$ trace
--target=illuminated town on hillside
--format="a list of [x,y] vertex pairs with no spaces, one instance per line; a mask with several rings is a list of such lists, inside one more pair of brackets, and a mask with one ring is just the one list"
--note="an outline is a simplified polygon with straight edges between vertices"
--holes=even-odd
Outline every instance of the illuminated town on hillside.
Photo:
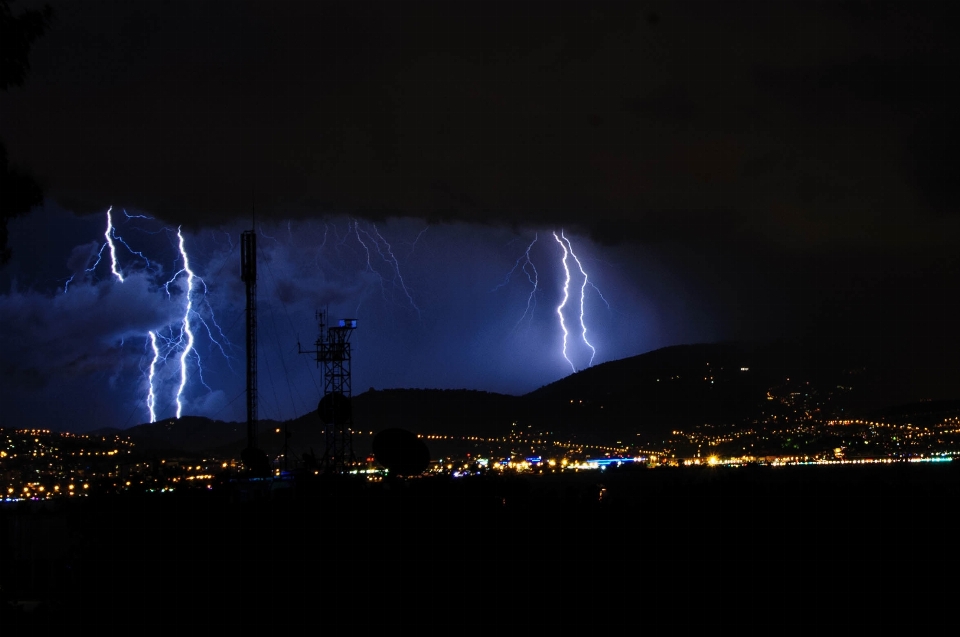
[[[813,421],[777,429],[743,429],[705,425],[690,431],[677,431],[658,448],[642,448],[619,441],[609,445],[594,445],[556,439],[545,431],[531,436],[517,432],[504,437],[463,436],[423,433],[417,435],[430,447],[445,450],[445,456],[433,459],[423,477],[446,475],[456,479],[492,473],[537,475],[562,472],[603,471],[627,466],[653,468],[712,466],[723,467],[809,465],[844,465],[931,462],[950,462],[960,454],[960,417],[954,415],[928,425],[860,420]],[[180,490],[216,490],[242,474],[240,458],[217,455],[172,455],[168,457],[142,452],[124,436],[77,435],[41,429],[0,429],[0,482],[3,502],[35,501],[120,493],[170,493]],[[389,473],[370,456],[356,462],[351,472],[379,482]],[[276,477],[284,475],[282,455],[275,455],[272,462]]]

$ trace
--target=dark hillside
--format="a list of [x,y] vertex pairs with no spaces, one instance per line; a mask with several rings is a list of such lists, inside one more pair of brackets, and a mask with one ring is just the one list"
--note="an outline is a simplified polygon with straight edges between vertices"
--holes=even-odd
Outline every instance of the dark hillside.
[[[551,432],[557,438],[604,443],[644,444],[660,442],[675,429],[687,430],[704,424],[752,427],[764,421],[782,421],[803,416],[820,419],[877,416],[894,404],[898,393],[889,390],[908,369],[894,369],[883,356],[884,348],[866,340],[853,342],[783,340],[765,343],[735,342],[675,346],[600,365],[568,376],[521,397],[469,390],[394,389],[367,391],[352,398],[356,453],[365,454],[373,435],[384,429],[397,427],[424,434],[495,437],[514,431],[529,433]],[[245,446],[246,431],[244,423],[224,423],[193,417],[134,427],[125,432],[140,448],[237,453]],[[281,453],[286,433],[292,456],[323,449],[322,426],[315,410],[285,424],[261,421],[260,445],[267,453]],[[923,402],[907,408],[919,413],[941,404]]]

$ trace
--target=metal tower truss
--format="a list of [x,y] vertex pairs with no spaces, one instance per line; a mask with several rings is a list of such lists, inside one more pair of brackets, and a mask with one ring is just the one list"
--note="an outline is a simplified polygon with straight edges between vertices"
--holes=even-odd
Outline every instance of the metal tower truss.
[[298,353],[315,355],[318,368],[322,366],[324,382],[323,394],[318,407],[318,414],[324,427],[325,449],[321,464],[323,471],[330,473],[345,473],[356,460],[352,443],[353,424],[351,404],[352,393],[351,382],[351,348],[350,337],[357,324],[357,319],[340,319],[336,325],[328,327],[326,312],[317,312],[318,334],[314,350],[304,350],[298,342]]

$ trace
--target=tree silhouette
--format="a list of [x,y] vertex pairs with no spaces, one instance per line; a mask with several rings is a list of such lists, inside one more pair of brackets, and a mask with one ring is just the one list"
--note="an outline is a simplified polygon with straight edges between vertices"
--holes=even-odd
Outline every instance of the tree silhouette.
[[[7,0],[0,0],[0,91],[24,85],[29,67],[29,51],[34,41],[45,33],[53,16],[52,8],[48,5],[36,10],[26,10],[14,16]],[[0,265],[7,264],[11,255],[11,250],[8,246],[8,221],[26,213],[42,202],[42,189],[32,177],[9,165],[5,144],[0,140]]]

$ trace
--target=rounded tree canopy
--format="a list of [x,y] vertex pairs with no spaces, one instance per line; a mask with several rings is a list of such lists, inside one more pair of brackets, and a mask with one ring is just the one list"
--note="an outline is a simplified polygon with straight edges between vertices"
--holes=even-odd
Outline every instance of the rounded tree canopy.
[[373,454],[377,462],[394,474],[404,476],[417,475],[426,470],[430,459],[429,451],[424,442],[411,432],[400,428],[392,428],[381,431],[374,439],[372,445]]

